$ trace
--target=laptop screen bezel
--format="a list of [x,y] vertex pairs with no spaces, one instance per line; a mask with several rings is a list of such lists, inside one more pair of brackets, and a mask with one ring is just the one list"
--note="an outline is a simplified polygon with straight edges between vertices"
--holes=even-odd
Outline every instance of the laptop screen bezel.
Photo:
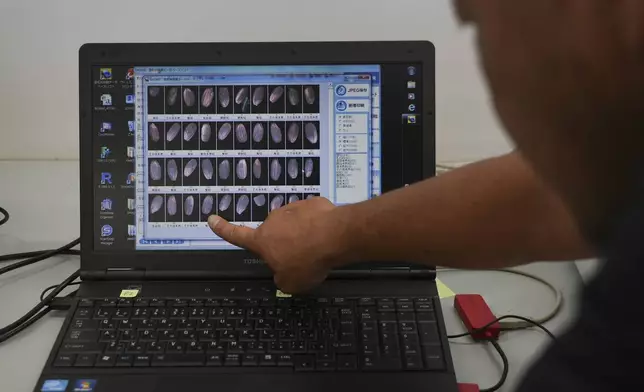
[[[239,250],[203,251],[121,251],[99,252],[94,249],[94,195],[92,105],[92,68],[99,65],[126,66],[165,66],[178,65],[176,59],[181,59],[181,64],[208,65],[355,64],[414,63],[422,65],[422,80],[423,108],[419,111],[423,116],[423,158],[421,163],[423,178],[435,176],[435,50],[433,44],[427,41],[374,41],[368,42],[231,43],[139,43],[117,44],[84,44],[79,51],[80,160],[81,242],[81,270],[138,269],[165,271],[216,271],[223,274],[241,272],[245,274],[269,275],[268,269],[253,253]],[[389,263],[363,263],[347,268],[354,269],[369,269],[405,266],[393,261]]]

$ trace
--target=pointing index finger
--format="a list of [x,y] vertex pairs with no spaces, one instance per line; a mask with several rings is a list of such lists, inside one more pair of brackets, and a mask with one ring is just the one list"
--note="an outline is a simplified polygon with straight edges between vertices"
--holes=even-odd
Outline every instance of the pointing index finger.
[[213,215],[208,218],[208,224],[212,231],[226,241],[232,244],[253,251],[255,248],[255,230],[250,228],[236,225],[230,223],[224,219],[215,215]]

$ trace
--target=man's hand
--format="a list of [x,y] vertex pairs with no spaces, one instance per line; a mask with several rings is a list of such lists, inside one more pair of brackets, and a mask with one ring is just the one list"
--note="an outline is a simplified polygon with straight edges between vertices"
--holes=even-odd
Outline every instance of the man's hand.
[[329,200],[320,197],[296,202],[271,212],[263,224],[257,229],[253,229],[234,225],[217,216],[211,216],[208,221],[210,228],[220,237],[234,245],[247,249],[260,256],[275,273],[275,281],[278,287],[288,293],[295,293],[309,289],[322,282],[342,257],[346,240],[341,221],[336,213],[337,209]]

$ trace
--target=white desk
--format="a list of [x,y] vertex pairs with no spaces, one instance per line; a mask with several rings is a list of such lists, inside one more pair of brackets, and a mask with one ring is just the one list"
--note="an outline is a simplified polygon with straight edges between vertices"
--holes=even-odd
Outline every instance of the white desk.
[[[0,205],[10,212],[11,220],[0,228],[0,254],[57,247],[79,237],[78,178],[78,162],[0,162]],[[547,289],[525,278],[502,273],[457,271],[439,274],[440,278],[457,293],[479,293],[484,296],[496,314],[514,313],[535,318],[548,311],[554,300]],[[63,322],[63,314],[52,313],[0,347],[0,391],[27,392],[32,390]],[[18,318],[36,304],[41,290],[50,285],[58,283],[79,267],[78,257],[60,256],[0,277],[0,326],[4,326]],[[494,350],[488,347],[455,341],[450,344],[459,382],[477,382],[482,389],[495,384],[500,376],[501,362]],[[574,314],[576,296],[581,283],[579,272],[573,263],[537,263],[523,268],[548,280],[563,290],[565,303],[561,314],[545,325],[553,331],[560,331]],[[542,332],[529,330],[505,334],[499,342],[507,354],[510,364],[508,381],[501,391],[512,391],[536,354],[548,343],[548,339]],[[446,299],[442,301],[448,332],[453,333],[462,332],[462,326],[452,306],[452,299]]]

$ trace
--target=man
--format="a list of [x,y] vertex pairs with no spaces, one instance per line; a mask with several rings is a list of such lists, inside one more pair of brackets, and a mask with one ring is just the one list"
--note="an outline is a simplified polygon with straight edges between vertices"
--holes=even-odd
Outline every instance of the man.
[[258,230],[236,227],[215,216],[208,221],[213,231],[228,241],[260,254],[274,271],[276,284],[288,292],[302,291],[322,282],[330,269],[360,260],[407,260],[465,268],[499,267],[539,260],[556,260],[596,255],[608,259],[605,267],[584,293],[580,315],[571,330],[557,340],[524,380],[520,391],[596,391],[641,389],[640,371],[644,368],[644,340],[639,336],[642,294],[639,290],[644,277],[644,164],[644,0],[460,0],[455,3],[461,21],[475,26],[481,58],[499,116],[519,150],[507,156],[478,163],[362,203],[337,208],[322,198],[294,203],[272,213]]

